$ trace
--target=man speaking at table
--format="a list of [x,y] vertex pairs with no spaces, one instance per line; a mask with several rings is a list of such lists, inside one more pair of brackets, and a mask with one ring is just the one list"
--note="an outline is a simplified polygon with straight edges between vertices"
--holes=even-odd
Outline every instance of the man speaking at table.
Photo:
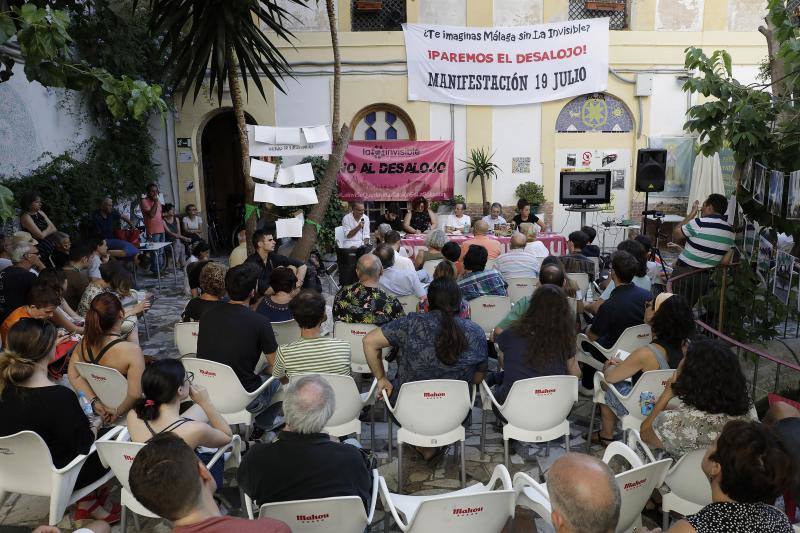
[[343,217],[342,224],[344,231],[344,237],[343,248],[359,248],[365,244],[365,239],[368,239],[370,234],[370,224],[368,216],[365,213],[365,207],[363,202],[352,202],[350,205],[352,211]]

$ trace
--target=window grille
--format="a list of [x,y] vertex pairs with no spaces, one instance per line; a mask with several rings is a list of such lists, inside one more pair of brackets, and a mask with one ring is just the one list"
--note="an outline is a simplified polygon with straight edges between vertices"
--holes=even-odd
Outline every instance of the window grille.
[[352,31],[402,31],[401,24],[406,22],[406,0],[381,0],[381,5],[379,10],[362,10],[358,8],[359,0],[351,0],[351,9]]
[[627,16],[627,2],[625,2],[625,9],[620,11],[601,10],[589,9],[586,6],[586,0],[569,0],[569,20],[610,17],[610,30],[622,30],[627,29],[628,25]]

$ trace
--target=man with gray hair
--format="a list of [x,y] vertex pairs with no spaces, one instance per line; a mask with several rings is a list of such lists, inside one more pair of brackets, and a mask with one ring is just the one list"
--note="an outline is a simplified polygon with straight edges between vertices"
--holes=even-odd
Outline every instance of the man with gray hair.
[[256,445],[244,457],[237,475],[238,485],[259,505],[271,502],[314,499],[343,496],[359,496],[367,509],[371,497],[372,475],[364,454],[356,447],[336,441],[322,431],[335,410],[335,400],[333,388],[320,375],[305,375],[293,381],[288,385],[283,403],[286,426],[273,443]]
[[490,232],[494,230],[494,226],[508,223],[502,215],[502,204],[495,202],[491,204],[490,213],[481,219],[488,224]]
[[495,262],[494,267],[508,283],[509,279],[517,278],[538,278],[541,260],[534,255],[526,251],[527,240],[526,236],[519,232],[514,232],[510,240],[510,250],[506,253],[500,255]]
[[0,322],[4,321],[7,316],[17,308],[26,304],[27,295],[37,276],[30,269],[40,270],[44,269],[39,253],[34,240],[12,238],[8,250],[12,265],[0,271]]
[[577,453],[568,453],[557,460],[550,469],[547,480],[547,487],[550,498],[552,510],[551,515],[552,523],[557,533],[614,533],[619,519],[621,499],[620,491],[613,474],[606,464],[593,456]]
[[341,288],[334,299],[333,310],[334,321],[353,323],[382,325],[404,315],[402,306],[397,298],[386,293],[379,286],[379,282],[382,272],[381,262],[378,257],[372,254],[365,254],[359,258],[356,267],[358,282]]

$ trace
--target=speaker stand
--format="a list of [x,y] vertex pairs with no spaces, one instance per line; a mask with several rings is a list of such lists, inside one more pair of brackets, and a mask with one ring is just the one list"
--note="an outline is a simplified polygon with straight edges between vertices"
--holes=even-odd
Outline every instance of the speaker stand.
[[[659,248],[659,233],[661,228],[662,218],[656,217],[655,241],[651,249],[650,255],[648,259],[655,262],[660,262],[665,280],[669,278],[663,257]],[[647,229],[649,205],[649,192],[645,190],[645,208],[642,214],[643,215],[642,228],[642,234],[646,236],[647,234]]]

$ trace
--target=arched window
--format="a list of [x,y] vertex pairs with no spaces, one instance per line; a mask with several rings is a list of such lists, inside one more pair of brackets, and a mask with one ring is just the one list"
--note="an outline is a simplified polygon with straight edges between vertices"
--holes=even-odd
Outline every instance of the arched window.
[[634,130],[634,122],[632,114],[624,102],[612,95],[605,93],[591,93],[574,98],[564,106],[558,116],[556,123],[556,133],[581,133],[588,132],[611,133],[626,133]]
[[353,126],[352,139],[369,141],[378,140],[415,140],[416,134],[413,123],[408,115],[399,107],[389,104],[375,104],[367,107],[358,112],[352,122]]

